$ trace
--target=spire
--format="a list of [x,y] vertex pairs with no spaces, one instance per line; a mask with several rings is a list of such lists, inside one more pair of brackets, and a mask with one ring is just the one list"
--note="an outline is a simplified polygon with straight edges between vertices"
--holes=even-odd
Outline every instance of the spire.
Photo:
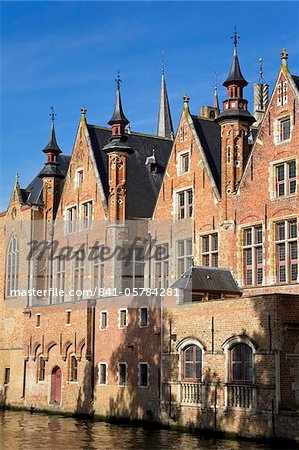
[[51,126],[50,135],[48,143],[44,148],[42,151],[47,154],[49,153],[53,153],[58,154],[62,152],[57,143],[55,132],[55,125],[54,127],[55,118],[56,114],[54,112],[54,108],[53,106],[49,109],[51,109],[51,114],[50,112],[51,120]]
[[49,140],[47,145],[42,151],[46,154],[47,160],[42,170],[39,174],[40,178],[50,177],[63,178],[64,176],[59,169],[58,159],[58,155],[62,152],[57,143],[55,132],[55,128],[54,124],[56,115],[54,112],[54,108],[52,105],[50,114],[51,120],[51,127]]
[[218,91],[217,72],[216,71],[215,73],[215,77],[214,94],[214,100],[213,107],[219,109]]
[[112,125],[118,123],[116,124],[121,124],[124,128],[129,122],[124,113],[122,107],[121,97],[120,90],[120,86],[122,82],[119,71],[118,70],[117,77],[115,80],[117,85],[116,100],[114,110],[112,117],[108,123],[108,124]]
[[163,137],[171,137],[173,134],[173,126],[171,116],[169,103],[166,85],[165,78],[164,50],[162,50],[162,72],[161,83],[160,96],[158,116],[157,135]]
[[108,123],[112,126],[112,132],[108,143],[103,147],[103,151],[107,153],[116,152],[124,152],[128,154],[134,153],[134,151],[131,147],[126,141],[128,140],[128,134],[125,130],[125,126],[129,124],[128,120],[124,114],[122,107],[120,89],[121,79],[120,79],[119,71],[116,79],[115,79],[117,86],[116,99],[114,111],[112,117]]
[[243,76],[241,71],[239,62],[238,58],[237,49],[238,41],[240,37],[237,33],[235,27],[235,30],[234,35],[230,38],[233,39],[234,45],[234,50],[233,59],[229,75],[225,82],[222,85],[228,87],[229,85],[234,83],[238,84],[242,86],[246,86],[249,84],[248,83]]

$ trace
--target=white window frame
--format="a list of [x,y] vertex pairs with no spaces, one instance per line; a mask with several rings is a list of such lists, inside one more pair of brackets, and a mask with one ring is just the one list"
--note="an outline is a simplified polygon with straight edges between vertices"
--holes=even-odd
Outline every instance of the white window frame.
[[[69,326],[70,326],[72,325],[71,320],[71,314],[72,310],[71,309],[67,309],[66,312],[67,315],[66,320],[66,324],[64,325]],[[67,321],[67,320],[69,316],[70,320],[69,324]]]
[[[98,364],[98,374],[99,372],[98,384],[101,386],[107,386],[108,384],[108,364],[109,363],[100,361]],[[101,380],[101,370],[100,366],[102,365],[105,366],[106,374],[105,379],[106,377],[106,379],[105,383],[102,383]]]
[[[265,230],[263,224],[259,222],[243,226],[241,229],[242,235],[242,254],[243,270],[242,275],[243,283],[244,287],[248,288],[257,287],[262,287],[265,281],[265,277],[264,246]],[[249,265],[247,266],[245,259],[245,251],[251,249],[251,253],[252,263],[250,266],[252,271],[252,284],[247,284],[246,279],[246,269]],[[252,241],[251,244],[246,244],[245,239],[245,231],[251,229],[251,237]],[[262,234],[262,242],[260,243],[256,242],[256,232],[257,228],[261,228]],[[262,263],[258,263],[257,256],[258,248],[262,248]],[[262,270],[262,283],[257,283],[258,279],[258,270],[260,267]]]
[[[94,200],[92,199],[88,199],[90,200],[85,200],[80,203],[80,229],[83,230],[87,230],[93,227],[94,211]],[[84,209],[86,205],[92,205],[88,207],[89,211],[89,214],[91,213],[90,217],[88,216],[87,220],[85,222],[84,213]]]
[[[200,237],[201,253],[201,260],[202,266],[209,267],[219,267],[219,233],[216,231],[211,231],[211,232],[203,234]],[[207,237],[208,239],[209,247],[208,251],[204,251],[204,247],[203,242]],[[217,249],[212,249],[213,237],[217,235]],[[214,256],[217,255],[217,265],[215,266],[212,265],[212,259],[216,257]],[[209,260],[209,264],[210,265],[206,266],[203,261],[207,255]]]
[[[177,220],[181,220],[192,219],[194,216],[194,193],[193,186],[187,186],[183,188],[175,191],[174,190],[175,200],[175,219]],[[179,200],[180,196],[183,192],[184,194],[184,208],[185,214],[184,218],[180,218],[180,209]],[[188,214],[188,209],[190,205],[187,201],[190,190],[192,193],[192,213],[190,217]]]
[[[170,247],[169,243],[160,243],[162,244],[158,244],[155,246],[156,252],[159,247],[163,247],[166,248],[168,254],[168,258],[166,259],[161,260],[155,259],[155,287],[158,289],[164,288],[168,288],[170,279]],[[158,268],[160,265],[161,275],[160,277],[158,273]]]
[[[65,234],[68,235],[76,232],[77,230],[78,210],[77,204],[76,206],[75,204],[65,208]],[[71,210],[75,210],[76,212],[76,218],[74,219],[69,219],[69,215]]]
[[[179,176],[184,175],[190,173],[191,161],[191,152],[189,148],[184,150],[183,150],[178,153],[177,154],[177,175]],[[185,155],[188,155],[188,169],[187,171],[183,170],[183,159]]]
[[[298,256],[299,248],[299,240],[298,221],[298,217],[290,217],[286,218],[283,218],[274,222],[274,235],[275,257],[275,275],[276,283],[281,286],[290,284],[292,285],[298,283],[299,279],[299,269],[297,275],[297,280],[291,280],[291,269],[290,246],[291,243],[296,242],[297,244],[297,268],[299,263],[299,254]],[[279,265],[279,257],[277,249],[280,244],[285,246],[285,257],[284,264]],[[277,225],[283,222],[284,224],[285,236],[283,240],[279,240],[276,233],[277,231]],[[294,238],[291,237],[289,233],[290,227],[289,223],[294,220],[296,220],[296,226],[297,236]],[[285,269],[286,281],[279,281],[279,267],[284,265]]]
[[[79,167],[81,168],[77,168],[75,174],[75,187],[76,189],[80,188],[84,184],[85,176],[83,167]],[[79,175],[82,171],[82,183],[79,184]]]
[[[176,246],[176,272],[178,277],[179,277],[184,273],[192,266],[192,262],[194,247],[192,238],[184,238],[186,239],[181,239],[177,240],[175,244]],[[184,255],[179,256],[179,244],[180,242],[184,242]],[[184,260],[184,270],[181,275],[181,273],[179,273],[179,260]],[[187,250],[187,241],[191,241],[191,255],[187,253],[186,248]],[[189,266],[188,268],[187,266],[187,258],[191,258],[191,262]]]
[[[299,175],[299,162],[298,157],[297,159],[295,155],[277,160],[272,161],[269,166],[269,178],[270,182],[269,186],[270,194],[270,199],[273,200],[277,200],[284,199],[288,197],[292,197],[298,193]],[[295,160],[296,170],[296,192],[293,194],[286,194],[282,196],[278,196],[277,193],[277,173],[276,171],[278,166],[283,164],[287,164]]]

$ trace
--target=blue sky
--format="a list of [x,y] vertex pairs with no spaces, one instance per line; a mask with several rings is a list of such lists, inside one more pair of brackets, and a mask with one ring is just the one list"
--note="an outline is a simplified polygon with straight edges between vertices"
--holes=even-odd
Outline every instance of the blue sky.
[[[264,77],[272,89],[280,64],[280,51],[285,46],[289,53],[289,65],[292,73],[298,73],[299,62],[298,43],[298,2],[211,2],[1,2],[1,164],[0,168],[1,184],[0,211],[6,209],[16,172],[20,173],[20,187],[25,187],[40,169],[44,161],[44,155],[41,151],[48,139],[50,122],[49,107],[54,104],[57,115],[56,122],[57,139],[64,153],[71,153],[80,115],[81,105],[87,105],[87,122],[105,126],[110,118],[114,104],[116,71],[120,70],[122,81],[122,95],[125,114],[131,122],[133,130],[155,134],[157,118],[161,70],[161,47],[166,51],[166,78],[173,120],[176,127],[182,108],[182,96],[186,91],[190,97],[190,107],[193,114],[197,114],[201,105],[211,104],[213,97],[214,71],[218,72],[219,85],[226,77],[230,67],[233,49],[231,38],[235,24],[241,37],[239,44],[239,56],[243,74],[250,83],[244,94],[252,107],[252,83],[258,80],[258,57],[264,57]],[[225,89],[221,86],[218,91],[221,100],[225,98]]]

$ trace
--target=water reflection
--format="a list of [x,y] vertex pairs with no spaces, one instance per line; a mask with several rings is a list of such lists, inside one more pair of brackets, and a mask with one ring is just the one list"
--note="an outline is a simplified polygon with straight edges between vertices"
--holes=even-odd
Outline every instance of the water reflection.
[[265,445],[246,442],[238,442],[230,440],[210,439],[172,431],[157,429],[147,429],[113,425],[101,422],[96,422],[58,416],[49,416],[45,414],[30,414],[26,412],[0,411],[0,450],[29,450],[36,449],[71,450],[124,449],[151,450],[156,449],[195,450],[253,450],[271,448]]

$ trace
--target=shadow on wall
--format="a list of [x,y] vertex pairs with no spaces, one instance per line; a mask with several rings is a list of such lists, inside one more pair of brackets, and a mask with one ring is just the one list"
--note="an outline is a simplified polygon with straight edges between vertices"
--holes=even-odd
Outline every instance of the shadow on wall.
[[[77,400],[75,412],[76,415],[89,415],[94,413],[93,403],[94,399],[94,389],[96,382],[96,377],[94,377],[94,383],[92,376],[92,365],[90,360],[86,359],[84,370],[83,383],[80,385]],[[95,373],[97,368],[94,368]]]
[[[158,419],[161,393],[160,342],[161,337],[160,314],[160,309],[148,309],[148,327],[140,327],[140,321],[139,312],[133,304],[132,307],[128,307],[128,313],[129,317],[127,329],[123,333],[123,339],[119,346],[113,351],[109,363],[109,368],[114,378],[114,382],[116,389],[116,395],[111,395],[109,401],[109,407],[108,414],[112,417],[124,417],[128,419],[140,419],[149,421]],[[116,387],[119,381],[118,376],[118,364],[122,362],[127,362],[127,368],[126,385],[123,387]],[[140,370],[139,363],[148,363],[148,385],[140,387]],[[143,299],[138,299],[143,306],[144,304]]]
[[3,386],[1,390],[0,391],[0,407],[5,407],[7,398],[7,388],[8,388],[7,386]]

